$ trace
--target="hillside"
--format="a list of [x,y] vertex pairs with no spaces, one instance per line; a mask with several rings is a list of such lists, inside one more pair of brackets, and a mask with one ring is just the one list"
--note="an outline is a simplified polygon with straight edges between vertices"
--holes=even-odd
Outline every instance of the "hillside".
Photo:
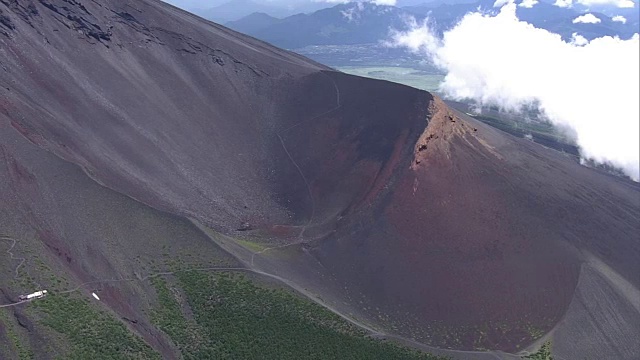
[[268,27],[276,24],[282,20],[264,13],[256,12],[240,19],[235,21],[229,21],[224,25],[235,30],[242,33],[249,34],[254,33]]
[[203,9],[195,11],[196,14],[206,19],[220,23],[224,23],[230,21],[234,21],[256,12],[269,14],[276,17],[284,17],[290,15],[290,13],[287,9],[274,6],[249,0],[232,0],[208,9]]
[[[0,230],[4,257],[0,265],[0,357],[85,357],[126,348],[125,358],[199,358],[198,349],[212,349],[232,358],[281,357],[301,358],[309,339],[318,339],[311,349],[330,348],[337,356],[388,354],[388,358],[428,358],[384,341],[380,338],[456,358],[507,358],[548,338],[559,357],[636,359],[640,309],[634,301],[638,292],[640,189],[637,184],[583,167],[557,152],[495,130],[453,110],[427,92],[391,83],[347,75],[154,0],[108,0],[100,2],[73,0],[1,0],[0,5]],[[43,288],[51,290],[47,298],[20,302],[19,295]]]

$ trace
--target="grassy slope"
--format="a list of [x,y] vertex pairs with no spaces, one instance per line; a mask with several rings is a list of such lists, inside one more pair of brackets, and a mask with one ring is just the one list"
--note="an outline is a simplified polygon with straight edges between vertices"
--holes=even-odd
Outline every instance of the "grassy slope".
[[85,299],[81,299],[66,295],[53,295],[33,303],[36,308],[44,314],[42,323],[65,337],[69,344],[68,353],[63,356],[64,359],[160,359],[160,356],[139,338],[128,331],[126,327],[106,312],[98,310]]
[[440,84],[445,76],[436,74],[430,74],[420,70],[412,68],[399,67],[379,66],[362,67],[360,66],[346,66],[336,68],[340,71],[349,74],[394,82],[406,85],[431,92],[437,92]]
[[[426,360],[443,358],[413,351],[394,344],[368,338],[363,331],[320,306],[285,289],[234,273],[210,273],[190,271],[176,273],[175,284],[169,278],[157,277],[150,279],[157,295],[157,304],[151,313],[152,323],[169,336],[185,359],[422,359]],[[51,349],[55,359],[161,359],[160,355],[110,313],[98,308],[97,303],[74,294],[51,295],[29,304],[25,310],[36,320],[36,327],[57,344]],[[11,346],[1,353],[9,358],[30,359],[35,357],[29,341],[19,333],[21,328],[12,320],[9,310],[3,309],[0,319]]]
[[551,343],[549,342],[545,342],[537,352],[530,355],[524,356],[523,359],[545,360],[553,360],[553,358],[551,354]]
[[[380,342],[366,337],[364,333],[318,305],[294,295],[283,289],[262,286],[239,275],[225,273],[214,275],[196,272],[178,273],[176,287],[170,286],[165,280],[158,278],[153,281],[159,297],[159,307],[154,311],[153,318],[155,324],[168,334],[181,350],[186,359],[337,359],[437,359],[437,357],[404,349],[393,344]],[[189,308],[192,314],[184,314],[184,308]],[[186,305],[182,297],[181,293],[186,294]]]

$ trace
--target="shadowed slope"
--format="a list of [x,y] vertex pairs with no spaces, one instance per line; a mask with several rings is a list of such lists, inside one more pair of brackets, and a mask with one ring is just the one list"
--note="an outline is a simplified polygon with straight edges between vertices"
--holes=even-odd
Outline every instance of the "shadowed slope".
[[[313,103],[305,109],[306,114],[320,113],[334,104],[332,94],[333,84],[318,73],[322,66],[214,26],[186,13],[159,3],[115,1],[110,3],[75,5],[60,0],[34,5],[39,12],[27,18],[36,31],[23,21],[15,20],[16,29],[2,39],[5,66],[3,95],[6,100],[3,110],[17,128],[33,141],[81,165],[93,176],[108,185],[156,206],[212,221],[227,228],[237,227],[246,216],[256,222],[287,222],[289,215],[270,189],[273,178],[270,153],[277,144],[274,133],[280,125],[283,106],[298,106],[286,103],[290,87],[308,77],[316,83]],[[96,39],[80,26],[103,30],[103,36]]]

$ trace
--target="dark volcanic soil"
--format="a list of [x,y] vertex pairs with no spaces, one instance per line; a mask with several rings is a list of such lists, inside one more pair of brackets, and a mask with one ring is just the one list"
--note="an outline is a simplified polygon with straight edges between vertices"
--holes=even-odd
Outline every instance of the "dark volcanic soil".
[[[577,286],[583,251],[595,255],[637,288],[640,284],[638,222],[640,215],[639,186],[584,168],[555,152],[512,137],[453,112],[428,93],[400,85],[346,75],[153,0],[0,0],[0,176],[4,184],[0,215],[21,222],[22,232],[35,234],[63,267],[82,280],[92,278],[94,273],[122,274],[124,265],[78,230],[99,212],[98,204],[71,202],[60,212],[52,206],[81,190],[71,180],[45,191],[41,188],[61,174],[24,144],[26,139],[60,163],[75,163],[100,184],[152,207],[173,214],[171,229],[183,228],[199,240],[180,239],[198,245],[202,235],[181,218],[189,217],[229,235],[244,234],[256,241],[279,245],[301,242],[325,272],[308,276],[341,289],[345,304],[365,313],[369,320],[390,331],[433,345],[453,348],[517,350],[550,329],[564,316]],[[139,291],[110,289],[112,310],[130,317],[142,306],[124,306]],[[114,230],[134,226],[113,214]],[[167,347],[160,335],[148,336],[156,349]],[[150,241],[130,237],[128,241],[143,247]]]

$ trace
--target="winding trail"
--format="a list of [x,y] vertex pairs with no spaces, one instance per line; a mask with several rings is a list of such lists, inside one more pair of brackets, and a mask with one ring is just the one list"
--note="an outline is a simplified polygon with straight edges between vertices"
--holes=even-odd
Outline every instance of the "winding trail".
[[[367,332],[369,337],[379,339],[390,339],[427,352],[440,352],[448,354],[467,355],[473,354],[490,356],[496,359],[518,359],[517,355],[508,353],[495,351],[488,352],[441,349],[429,346],[414,340],[400,336],[382,332],[371,327],[342,313],[330,305],[321,300],[316,298],[313,294],[288,280],[279,276],[259,270],[246,267],[202,267],[182,269],[183,270],[157,272],[149,274],[143,277],[135,277],[115,279],[105,279],[85,282],[67,290],[59,291],[48,291],[52,295],[58,295],[76,292],[90,285],[103,284],[133,282],[143,282],[156,277],[174,275],[180,273],[195,271],[202,272],[229,271],[238,271],[256,274],[277,280],[303,295],[312,301],[325,308],[349,323]],[[22,305],[39,299],[32,299],[30,300],[23,300],[13,303],[0,305],[0,308],[7,308]],[[13,241],[10,251],[13,249],[18,240],[5,236],[0,236],[1,240]],[[258,253],[263,253],[269,250],[294,245],[294,243],[282,246],[265,249]],[[12,257],[12,259],[22,259]],[[12,254],[9,250],[8,253]]]
[[[0,235],[0,240],[10,241],[12,242],[11,246],[7,252],[12,260],[20,260],[14,271],[13,279],[17,279],[19,274],[18,272],[27,260],[26,258],[16,257],[13,250],[18,242],[18,240],[10,236],[4,235]],[[35,299],[29,300],[21,300],[17,302],[9,304],[0,305],[0,308],[4,308],[18,305],[30,302]],[[39,283],[37,287],[40,287]],[[27,270],[27,274],[29,273]]]
[[[0,240],[10,241],[12,244],[6,252],[10,255],[10,260],[20,260],[19,264],[18,264],[14,270],[14,275],[13,279],[17,279],[19,272],[20,267],[26,262],[26,258],[15,257],[13,250],[18,242],[15,238],[4,235],[0,235]],[[5,308],[14,306],[29,302],[30,300],[21,300],[15,303],[0,305],[0,308]]]
[[304,234],[308,226],[313,222],[315,215],[315,202],[310,183],[304,173],[287,148],[283,136],[288,131],[306,122],[312,121],[326,115],[339,109],[342,105],[341,103],[340,90],[335,80],[325,73],[321,73],[329,79],[332,83],[336,92],[336,105],[330,109],[322,113],[301,121],[288,127],[276,134],[284,151],[300,175],[304,182],[306,187],[311,204],[311,213],[307,222],[302,225],[292,225],[288,227],[300,227],[300,231],[298,235],[298,241],[293,243],[266,248],[258,252],[253,253],[250,260],[251,266],[253,266],[256,255],[260,255],[272,250],[281,249],[287,247],[304,243]]
[[8,304],[0,305],[0,308],[6,308],[16,306],[21,304],[30,302],[32,300],[22,300],[17,302]]
[[[53,295],[69,294],[78,291],[87,286],[97,284],[132,282],[143,282],[156,277],[174,275],[179,273],[195,271],[203,272],[216,271],[239,271],[257,274],[277,280],[297,291],[314,302],[320,305],[351,324],[369,333],[368,336],[372,338],[383,339],[392,339],[426,351],[443,351],[442,349],[434,348],[410,339],[382,332],[349,317],[343,314],[334,308],[320,300],[316,299],[311,293],[293,284],[288,280],[279,276],[258,270],[244,267],[201,267],[199,268],[190,268],[181,270],[152,273],[141,278],[137,277],[117,279],[111,279],[90,281],[82,283],[70,289],[57,292],[49,292]],[[488,354],[497,359],[502,359],[498,353],[490,352],[447,350],[444,351],[448,353],[467,354]],[[10,304],[0,305],[0,308],[6,308],[28,303],[38,299],[25,300]],[[501,353],[508,356],[513,356],[513,354]]]
[[304,241],[304,240],[300,238],[302,236],[302,232],[299,236],[299,241],[287,244],[271,247],[266,248],[258,252],[253,253],[251,257],[250,263],[253,268],[254,264],[254,260],[256,256],[256,255],[260,255],[265,253],[268,251],[281,249],[292,246],[299,245],[305,242]]
[[16,267],[14,271],[14,278],[15,280],[18,276],[20,267],[25,263],[26,259],[24,258],[15,257],[14,253],[12,251],[16,245],[18,241],[17,239],[4,235],[0,235],[0,240],[10,241],[13,243],[10,247],[6,252],[10,255],[10,259],[13,260],[20,260],[20,262]]
[[[181,270],[160,272],[150,274],[141,278],[136,277],[116,279],[107,279],[84,282],[70,289],[56,292],[48,291],[52,295],[59,295],[72,293],[78,291],[87,286],[97,284],[132,282],[143,282],[156,277],[174,275],[180,273],[196,271],[200,272],[219,271],[239,271],[253,273],[274,279],[279,281],[308,297],[313,299],[313,295],[293,284],[288,280],[279,276],[258,270],[245,267],[201,267],[199,268],[189,268]],[[342,314],[328,305],[314,300],[345,320],[371,333],[371,335],[384,337],[385,335],[372,328],[358,322]],[[0,308],[4,308],[11,307],[30,302],[36,299],[24,300],[9,304],[0,305]]]
[[[302,243],[303,241],[304,234],[308,226],[312,223],[315,216],[315,202],[311,187],[309,182],[302,170],[286,147],[283,135],[290,130],[306,122],[312,121],[337,110],[342,106],[340,98],[340,91],[335,80],[324,72],[320,72],[331,81],[336,92],[336,105],[330,109],[322,113],[308,119],[302,120],[295,124],[290,126],[276,134],[281,144],[283,149],[299,173],[306,186],[311,203],[311,213],[306,224],[301,226],[301,230],[298,236],[298,243]],[[271,249],[281,248],[279,247],[264,249],[259,253],[263,253]],[[253,257],[252,259],[252,265],[253,263]]]
[[[491,356],[496,359],[514,358],[514,354],[499,352],[492,352],[470,351],[442,349],[432,347],[410,339],[395,335],[384,333],[343,314],[328,304],[316,298],[309,292],[297,286],[286,279],[279,276],[262,271],[245,267],[201,267],[172,271],[158,272],[147,275],[143,277],[136,277],[116,279],[110,279],[90,281],[82,283],[70,289],[57,292],[50,291],[50,294],[55,295],[67,294],[79,291],[83,288],[90,285],[99,284],[133,282],[143,282],[156,277],[174,275],[179,273],[195,271],[203,272],[216,271],[239,271],[257,274],[274,279],[285,284],[314,302],[325,308],[349,323],[369,333],[368,337],[379,339],[392,339],[419,349],[429,352],[438,351],[453,354],[479,354]],[[9,304],[0,305],[0,308],[6,308],[28,303],[37,299],[24,300]]]
[[315,214],[315,205],[313,196],[310,184],[307,179],[303,172],[288,150],[281,135],[280,134],[276,134],[280,141],[283,149],[299,173],[305,184],[311,203],[311,214],[307,223],[303,226],[301,231],[298,237],[300,238],[304,232],[306,228],[312,221]]
[[[285,133],[308,121],[312,121],[338,110],[342,105],[341,101],[340,90],[335,80],[324,72],[321,73],[333,83],[336,93],[336,105],[330,109],[320,114],[292,125],[276,134],[283,149],[305,183],[312,206],[310,217],[306,224],[300,225],[293,225],[289,227],[301,227],[298,237],[298,242],[266,248],[257,252],[253,252],[250,261],[250,267],[202,267],[152,273],[142,277],[136,277],[113,279],[107,279],[84,282],[72,288],[56,292],[48,291],[52,295],[70,294],[81,290],[89,285],[134,282],[143,282],[156,277],[174,275],[180,273],[194,271],[202,272],[237,271],[251,273],[274,279],[284,284],[353,325],[367,332],[369,337],[379,339],[391,339],[423,351],[441,353],[452,355],[478,355],[491,357],[497,359],[519,359],[518,355],[497,351],[470,351],[443,349],[432,347],[409,338],[382,332],[346,315],[289,280],[254,268],[254,259],[256,255],[260,255],[272,250],[280,249],[304,243],[304,234],[308,226],[313,222],[315,215],[315,203],[310,184],[304,173],[287,148],[283,137]],[[14,278],[18,277],[20,267],[25,263],[26,259],[17,257],[12,252],[18,241],[11,237],[0,235],[0,240],[12,241],[12,245],[7,251],[12,260],[20,260],[14,271]],[[28,303],[37,299],[23,300],[13,303],[0,305],[0,308],[6,308]],[[105,187],[99,180],[87,174],[93,180]]]

